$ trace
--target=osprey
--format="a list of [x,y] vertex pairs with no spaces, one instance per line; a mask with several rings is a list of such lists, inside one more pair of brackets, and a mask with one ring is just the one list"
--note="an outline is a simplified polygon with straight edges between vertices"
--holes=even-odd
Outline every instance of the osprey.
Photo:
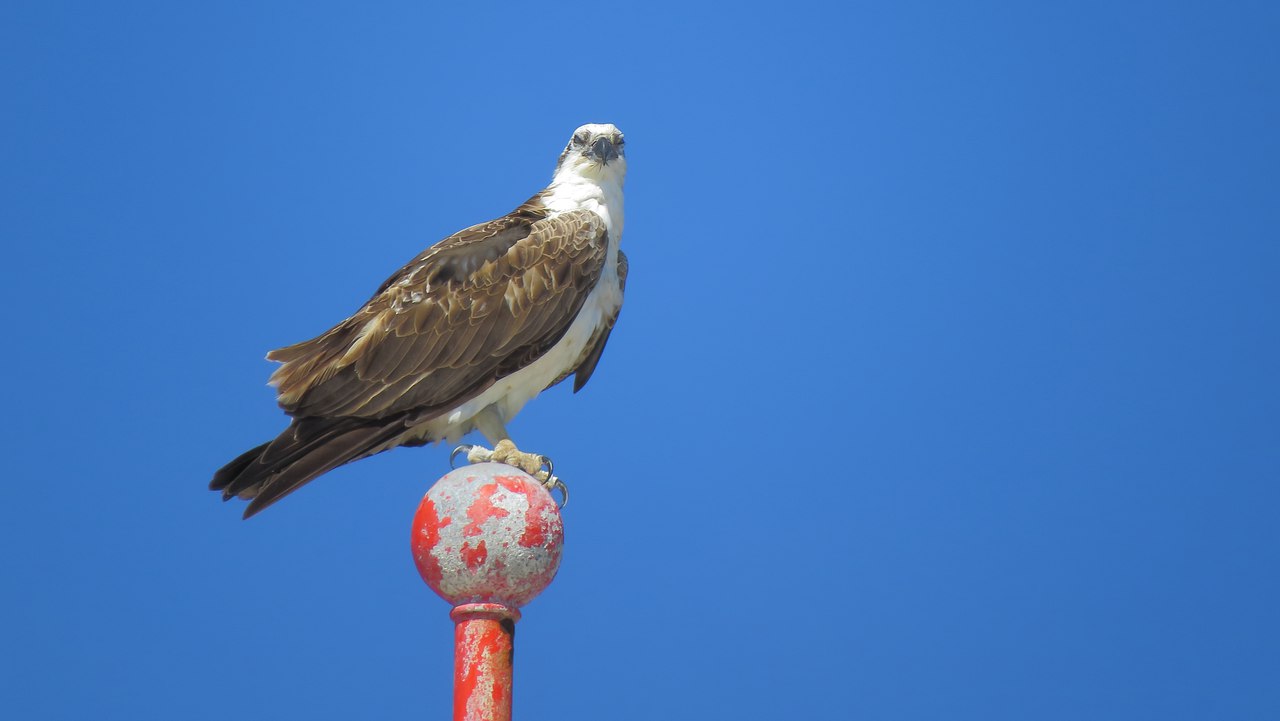
[[388,278],[359,311],[315,339],[270,352],[266,358],[283,363],[269,379],[292,422],[278,437],[240,455],[216,473],[209,488],[250,501],[243,517],[250,517],[320,475],[343,464],[399,446],[414,446],[444,440],[451,442],[476,429],[495,447],[493,451],[464,446],[471,461],[492,458],[517,465],[551,484],[558,484],[545,457],[517,450],[504,427],[535,395],[573,375],[575,393],[585,385],[597,366],[621,307],[629,262],[618,247],[623,231],[623,189],[626,166],[623,135],[612,124],[588,124],[578,128],[560,156],[551,184],[505,216],[460,231],[436,243]]

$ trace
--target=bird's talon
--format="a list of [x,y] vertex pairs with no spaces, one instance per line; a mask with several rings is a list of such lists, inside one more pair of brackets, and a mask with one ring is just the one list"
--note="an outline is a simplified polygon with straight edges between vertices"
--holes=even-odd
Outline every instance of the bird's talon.
[[456,469],[456,458],[460,455],[469,456],[470,451],[475,447],[470,444],[460,444],[452,450],[449,460],[451,469]]
[[560,479],[554,476],[548,476],[545,480],[539,479],[542,484],[552,495],[557,488],[561,493],[561,499],[557,502],[558,508],[563,508],[567,505],[569,497],[569,493],[567,485]]
[[520,452],[510,440],[504,439],[495,444],[492,450],[479,445],[462,444],[454,448],[450,456],[450,468],[457,468],[456,461],[459,456],[465,456],[468,463],[497,462],[517,468],[527,473],[551,492],[559,488],[561,497],[558,506],[562,508],[567,504],[569,496],[567,485],[554,475],[554,465],[551,459],[544,455]]

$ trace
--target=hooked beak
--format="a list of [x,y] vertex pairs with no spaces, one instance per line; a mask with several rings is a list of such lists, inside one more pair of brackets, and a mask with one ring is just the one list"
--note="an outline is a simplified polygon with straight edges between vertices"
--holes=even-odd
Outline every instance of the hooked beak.
[[606,137],[600,137],[592,143],[586,154],[589,157],[601,163],[606,163],[619,157],[619,153],[616,147],[610,139]]

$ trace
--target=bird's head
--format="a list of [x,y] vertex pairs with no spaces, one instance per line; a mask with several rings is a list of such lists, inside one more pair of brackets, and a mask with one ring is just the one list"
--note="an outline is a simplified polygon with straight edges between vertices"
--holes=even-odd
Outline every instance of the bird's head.
[[624,136],[613,124],[587,124],[580,127],[575,131],[560,158],[557,167],[557,175],[566,170],[594,179],[609,176],[620,178],[625,175],[626,161]]

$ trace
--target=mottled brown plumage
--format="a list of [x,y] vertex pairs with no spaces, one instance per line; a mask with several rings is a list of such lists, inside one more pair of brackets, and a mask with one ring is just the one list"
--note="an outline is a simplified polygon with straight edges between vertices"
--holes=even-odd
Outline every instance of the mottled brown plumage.
[[553,185],[501,218],[459,231],[432,246],[387,279],[357,313],[314,339],[270,352],[268,359],[283,363],[271,377],[280,405],[294,420],[278,437],[241,455],[216,473],[210,487],[228,497],[252,498],[246,518],[332,468],[396,445],[413,445],[434,441],[431,423],[543,357],[562,340],[603,275],[612,248],[619,295],[583,346],[569,357],[550,386],[575,373],[575,393],[590,379],[616,320],[628,263],[609,236],[609,214],[586,209],[548,208]]
[[272,376],[282,408],[293,416],[352,416],[375,418],[411,410],[421,414],[452,407],[482,391],[499,377],[519,369],[560,339],[598,277],[605,258],[606,236],[598,216],[588,211],[575,211],[547,219],[504,218],[461,231],[441,242],[394,274],[360,311],[316,339],[274,351],[267,358],[285,363]]

